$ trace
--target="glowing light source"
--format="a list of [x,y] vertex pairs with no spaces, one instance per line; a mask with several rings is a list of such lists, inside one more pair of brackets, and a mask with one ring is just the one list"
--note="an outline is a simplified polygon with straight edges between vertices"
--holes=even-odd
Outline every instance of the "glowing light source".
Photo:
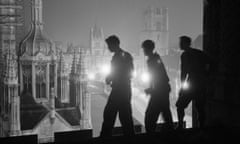
[[104,64],[101,68],[101,73],[105,75],[106,75],[110,74],[111,70],[111,69],[110,65],[105,64],[105,66]]
[[185,89],[189,89],[189,83],[187,81],[183,81],[185,82],[182,82],[182,87],[181,85],[182,89],[187,90]]
[[143,72],[141,76],[141,80],[145,83],[151,82],[150,81],[150,74],[146,72]]
[[90,80],[94,80],[95,78],[95,74],[91,72],[89,73],[88,74],[88,79]]
[[181,88],[185,90],[188,89],[189,89],[189,85],[188,80],[189,75],[187,74],[185,79],[181,84]]

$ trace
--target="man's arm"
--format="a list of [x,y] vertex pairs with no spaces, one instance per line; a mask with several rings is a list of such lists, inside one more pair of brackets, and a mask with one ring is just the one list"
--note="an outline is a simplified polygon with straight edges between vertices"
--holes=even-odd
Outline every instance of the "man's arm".
[[113,78],[113,74],[115,70],[114,59],[114,58],[113,56],[110,64],[111,65],[111,69],[110,73],[106,76],[105,80],[106,84],[111,85],[112,83]]
[[187,63],[189,63],[186,53],[183,53],[181,56],[181,82],[183,82],[185,80],[189,70],[189,64]]
[[155,63],[152,61],[147,63],[148,71],[148,72],[150,76],[149,87],[145,89],[145,93],[147,94],[151,94],[153,92],[155,85],[155,76],[153,76],[157,73],[155,72],[157,67],[156,63]]
[[130,69],[131,73],[131,78],[134,70],[134,65],[133,58],[130,54],[130,67],[131,71]]
[[129,74],[129,78],[132,78],[134,69],[133,57],[131,56],[132,55],[126,52],[127,57],[126,61],[127,60],[128,67],[129,73],[128,71]]

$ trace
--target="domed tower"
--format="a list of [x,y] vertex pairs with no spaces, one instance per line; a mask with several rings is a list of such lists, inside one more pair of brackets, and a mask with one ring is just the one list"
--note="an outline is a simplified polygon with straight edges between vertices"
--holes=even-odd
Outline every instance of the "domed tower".
[[55,52],[54,43],[45,36],[43,32],[42,9],[42,0],[32,0],[32,20],[31,29],[27,36],[21,41],[20,46],[20,51],[19,55],[20,63],[20,93],[30,93],[34,99],[38,102],[49,102],[50,88],[54,88],[56,94],[57,86],[57,58]]

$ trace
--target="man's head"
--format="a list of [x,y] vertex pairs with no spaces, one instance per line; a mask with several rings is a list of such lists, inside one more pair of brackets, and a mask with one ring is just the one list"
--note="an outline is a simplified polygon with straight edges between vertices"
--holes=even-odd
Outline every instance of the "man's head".
[[153,53],[153,51],[155,47],[155,45],[153,41],[151,40],[145,40],[142,44],[142,46],[145,56],[148,56]]
[[190,48],[191,44],[192,41],[190,37],[186,36],[182,36],[178,39],[180,39],[180,43],[179,43],[181,51],[182,50],[187,50],[185,49]]
[[105,39],[106,44],[107,42],[108,48],[110,51],[111,52],[117,52],[115,51],[119,49],[120,41],[118,37],[114,35],[109,36],[107,39]]

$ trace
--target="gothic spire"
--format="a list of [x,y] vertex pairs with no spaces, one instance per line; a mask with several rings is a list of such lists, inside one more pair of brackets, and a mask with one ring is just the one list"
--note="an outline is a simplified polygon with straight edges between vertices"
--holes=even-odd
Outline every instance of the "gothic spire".
[[85,70],[84,65],[84,61],[82,49],[80,48],[79,60],[77,66],[77,74],[80,74],[78,75],[82,76],[86,73],[84,72]]
[[61,50],[60,55],[59,63],[58,74],[61,76],[65,76],[67,72],[66,65],[64,58],[63,52]]
[[77,52],[75,47],[74,51],[72,65],[71,70],[71,74],[76,74],[77,72]]
[[42,16],[42,0],[32,0],[32,22],[36,25],[40,26],[41,30],[42,28],[43,23]]

